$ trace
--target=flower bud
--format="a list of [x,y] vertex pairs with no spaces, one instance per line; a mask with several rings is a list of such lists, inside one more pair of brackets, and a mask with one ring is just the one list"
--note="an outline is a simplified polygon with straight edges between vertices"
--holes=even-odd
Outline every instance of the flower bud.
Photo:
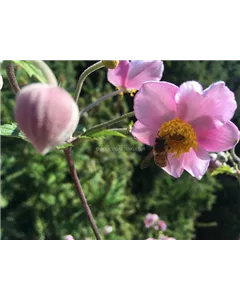
[[105,226],[104,229],[103,233],[104,231],[104,235],[109,235],[111,232],[112,234],[113,228],[112,226]]
[[227,153],[223,152],[219,152],[217,158],[217,160],[221,162],[222,163],[227,163],[228,162],[228,158]]
[[69,93],[62,88],[45,84],[38,83],[36,84],[32,84],[25,87],[18,93],[16,99],[15,118],[18,125],[28,139],[36,149],[39,152],[44,155],[57,146],[63,143],[68,139],[69,139],[76,129],[79,121],[79,110],[77,105]]
[[114,69],[118,66],[119,62],[118,60],[111,60],[107,61],[104,60],[102,61],[105,66],[109,69]]

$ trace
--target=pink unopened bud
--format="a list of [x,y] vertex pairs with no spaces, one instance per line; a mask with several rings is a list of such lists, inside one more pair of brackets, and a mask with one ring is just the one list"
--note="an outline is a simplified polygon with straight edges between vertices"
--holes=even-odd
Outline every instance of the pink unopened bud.
[[79,110],[77,105],[69,93],[60,87],[37,83],[38,84],[32,84],[23,88],[17,95],[16,99],[15,118],[20,128],[26,136],[29,141],[33,144],[37,151],[44,155],[57,146],[63,143],[68,139],[69,139],[76,129],[79,121]]
[[113,228],[112,226],[105,226],[104,229],[103,233],[105,234],[103,235],[109,235],[111,232],[112,234]]

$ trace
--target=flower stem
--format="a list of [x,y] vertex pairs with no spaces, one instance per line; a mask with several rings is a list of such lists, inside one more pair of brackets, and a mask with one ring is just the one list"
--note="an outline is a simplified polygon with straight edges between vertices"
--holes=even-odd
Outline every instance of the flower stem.
[[46,78],[48,83],[52,85],[56,86],[58,85],[57,80],[53,72],[49,66],[43,61],[39,60],[32,60],[31,63],[41,70],[43,74]]
[[86,69],[81,75],[78,81],[78,82],[76,90],[74,97],[74,98],[76,102],[77,103],[79,99],[83,84],[86,79],[89,75],[95,71],[100,69],[104,67],[106,67],[105,66],[102,61],[100,61]]
[[238,163],[239,170],[240,168],[240,159],[237,155],[235,151],[235,149],[234,147],[231,151],[232,158]]
[[6,70],[9,82],[12,89],[14,93],[18,93],[20,90],[20,88],[17,81],[15,73],[14,67],[12,63],[11,63],[7,65]]
[[65,156],[68,163],[69,168],[71,173],[72,178],[78,194],[81,200],[81,201],[86,213],[92,229],[97,240],[101,240],[101,239],[98,228],[96,224],[89,206],[88,205],[87,200],[86,198],[79,179],[78,177],[77,170],[76,170],[72,156],[72,148],[68,148],[64,150]]
[[80,112],[80,119],[82,115],[90,110],[101,103],[101,102],[110,98],[121,94],[122,92],[122,90],[118,90],[116,91],[104,96],[97,100],[96,101],[85,108]]
[[93,127],[85,132],[84,132],[83,136],[87,136],[94,133],[98,132],[114,125],[117,124],[126,119],[131,118],[135,116],[134,112],[130,112],[130,113],[125,114],[120,117],[117,118],[107,122],[101,124],[94,127]]

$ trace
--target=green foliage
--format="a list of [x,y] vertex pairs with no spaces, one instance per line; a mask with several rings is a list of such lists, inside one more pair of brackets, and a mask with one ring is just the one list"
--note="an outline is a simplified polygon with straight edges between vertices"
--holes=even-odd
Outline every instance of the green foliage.
[[[157,213],[169,225],[166,235],[181,239],[196,239],[196,229],[199,223],[213,223],[220,224],[219,219],[222,214],[217,213],[205,221],[205,214],[210,214],[226,195],[225,185],[232,203],[239,203],[239,186],[236,178],[228,177],[227,183],[221,176],[213,177],[208,174],[200,182],[186,173],[178,180],[171,177],[153,164],[147,170],[141,170],[139,166],[149,149],[144,150],[143,146],[130,136],[122,139],[122,131],[107,130],[94,136],[81,137],[73,150],[73,157],[88,201],[102,235],[104,226],[109,225],[113,226],[113,232],[104,238],[109,239],[148,239],[148,233],[144,226],[144,218],[147,213]],[[56,150],[43,157],[36,152],[31,145],[22,140],[2,136],[2,195],[1,199],[2,213],[2,239],[62,239],[66,234],[71,234],[77,239],[95,239],[79,199],[76,194],[62,150]],[[205,88],[214,81],[225,80],[235,93],[240,96],[239,84],[236,79],[240,74],[240,62],[170,62],[166,61],[164,79],[179,84],[187,80],[199,80]],[[76,134],[81,135],[89,128],[117,117],[133,110],[133,98],[129,96],[118,96],[99,105],[82,117]],[[49,61],[48,63],[55,73],[58,81],[73,95],[76,85],[76,81],[83,70],[94,62]],[[115,90],[107,81],[106,70],[101,70],[91,75],[86,81],[79,102],[80,110],[104,95]],[[15,95],[10,91],[3,65],[4,87],[2,93],[2,104],[1,108],[2,124],[11,124],[14,120],[13,115]],[[239,228],[239,211],[227,207],[228,232],[224,236],[237,239],[236,233]],[[29,77],[21,68],[17,68],[17,77],[21,87],[29,83]],[[118,124],[119,128],[128,128],[132,120],[125,120]],[[239,125],[239,118],[234,118],[235,123]],[[206,231],[210,232],[212,228],[202,228]],[[67,145],[63,145],[58,149],[63,149]]]
[[211,176],[214,176],[223,175],[223,174],[235,176],[235,172],[236,172],[233,168],[228,165],[224,165],[220,167],[215,170],[211,173]]
[[19,138],[25,140],[26,140],[26,138],[24,134],[19,129],[16,123],[12,123],[10,124],[5,124],[0,126],[0,134],[1,136],[12,137]]
[[39,82],[46,83],[47,81],[47,80],[40,69],[38,68],[30,61],[20,60],[22,61],[12,61],[16,64],[26,71],[26,72],[28,75],[28,76],[32,77],[34,76]]

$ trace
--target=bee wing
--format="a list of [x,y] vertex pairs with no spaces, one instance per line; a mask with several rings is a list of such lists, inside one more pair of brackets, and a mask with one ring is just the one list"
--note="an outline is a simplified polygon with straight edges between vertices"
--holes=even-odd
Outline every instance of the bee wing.
[[140,166],[141,169],[144,169],[148,167],[152,158],[154,157],[154,154],[153,149],[145,158],[142,162]]

